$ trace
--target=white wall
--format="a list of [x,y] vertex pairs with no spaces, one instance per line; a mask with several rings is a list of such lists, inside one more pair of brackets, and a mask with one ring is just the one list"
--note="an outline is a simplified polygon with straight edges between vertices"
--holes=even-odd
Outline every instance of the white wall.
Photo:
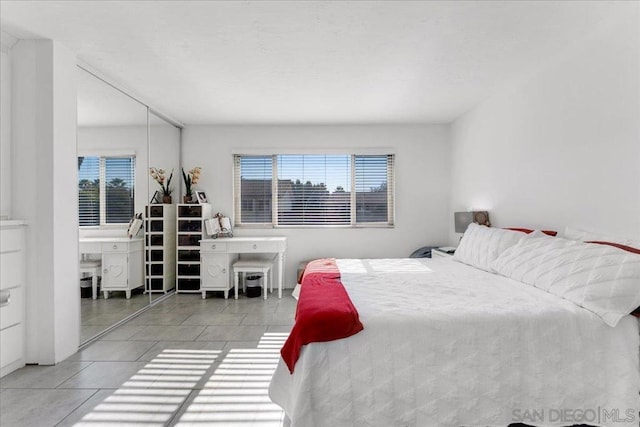
[[[638,32],[638,13],[621,20],[581,46],[543,66],[528,78],[508,87],[456,121],[452,127],[452,211],[470,208],[488,208],[495,226],[546,227],[562,231],[566,225],[640,239],[640,46]],[[451,242],[457,241],[451,229]]]
[[[165,169],[167,179],[173,169],[173,176],[170,187],[173,188],[172,196],[174,204],[180,202],[180,185],[182,180],[180,166],[180,129],[165,122],[164,124],[153,124],[154,121],[159,123],[161,120],[152,116],[150,128],[150,166]],[[149,196],[147,201],[151,199],[156,190],[161,191],[160,186],[153,180],[150,181]]]
[[13,167],[11,173],[12,191],[11,208],[13,217],[27,220],[27,233],[26,318],[26,363],[54,364],[77,352],[80,324],[78,274],[78,241],[77,195],[74,190],[77,185],[76,134],[76,63],[74,55],[62,45],[50,40],[20,40],[11,50],[12,95],[11,100],[11,155]]
[[5,217],[9,218],[11,215],[11,167],[10,128],[11,116],[10,112],[11,102],[11,89],[10,56],[8,51],[3,44],[0,53],[0,160],[0,217]]
[[449,194],[450,158],[447,126],[434,125],[308,126],[275,126],[188,126],[183,131],[183,165],[187,171],[195,166],[203,166],[201,180],[196,188],[205,190],[214,211],[231,216],[233,211],[233,169],[232,154],[239,149],[264,149],[266,154],[271,154],[279,149],[299,149],[303,153],[305,148],[368,148],[379,147],[392,148],[396,156],[396,212],[394,228],[358,228],[338,229],[324,228],[234,229],[234,235],[280,235],[288,237],[285,271],[285,287],[294,286],[297,265],[300,261],[320,257],[404,257],[420,246],[447,242]]

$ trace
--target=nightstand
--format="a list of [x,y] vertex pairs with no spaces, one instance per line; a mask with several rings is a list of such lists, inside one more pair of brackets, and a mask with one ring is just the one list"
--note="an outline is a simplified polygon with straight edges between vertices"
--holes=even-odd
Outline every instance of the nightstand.
[[441,248],[436,248],[432,249],[431,253],[431,257],[434,258],[448,258],[453,256],[455,252],[456,247],[439,247]]

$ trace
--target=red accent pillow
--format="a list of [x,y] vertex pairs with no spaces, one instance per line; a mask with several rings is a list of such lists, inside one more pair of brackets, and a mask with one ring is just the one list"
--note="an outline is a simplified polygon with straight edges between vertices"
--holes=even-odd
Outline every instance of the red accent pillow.
[[[522,232],[528,234],[532,233],[535,230],[531,229],[515,227],[507,227],[503,229],[509,230]],[[556,236],[558,232],[557,231],[549,230],[540,230],[544,233],[550,236]]]
[[626,251],[631,253],[640,254],[640,249],[613,242],[599,241],[587,241],[584,243],[589,243],[596,244],[612,246]]

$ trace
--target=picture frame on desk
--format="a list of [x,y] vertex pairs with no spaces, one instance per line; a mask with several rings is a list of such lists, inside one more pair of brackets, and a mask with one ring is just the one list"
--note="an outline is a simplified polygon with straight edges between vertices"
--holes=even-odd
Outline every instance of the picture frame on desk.
[[195,189],[194,194],[192,199],[198,203],[199,204],[204,204],[208,203],[206,195],[204,191],[200,191],[196,190]]

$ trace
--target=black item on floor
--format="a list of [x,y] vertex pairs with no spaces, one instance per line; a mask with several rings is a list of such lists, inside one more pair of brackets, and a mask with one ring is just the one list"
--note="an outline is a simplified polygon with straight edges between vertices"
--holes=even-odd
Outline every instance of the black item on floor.
[[258,275],[253,275],[245,277],[246,292],[246,296],[250,298],[259,297],[261,296],[262,286],[262,277]]
[[80,279],[80,282],[81,298],[91,298],[92,296],[92,278],[90,275],[89,277]]
[[410,258],[431,258],[431,250],[437,248],[437,246],[424,246],[414,251],[410,256]]

